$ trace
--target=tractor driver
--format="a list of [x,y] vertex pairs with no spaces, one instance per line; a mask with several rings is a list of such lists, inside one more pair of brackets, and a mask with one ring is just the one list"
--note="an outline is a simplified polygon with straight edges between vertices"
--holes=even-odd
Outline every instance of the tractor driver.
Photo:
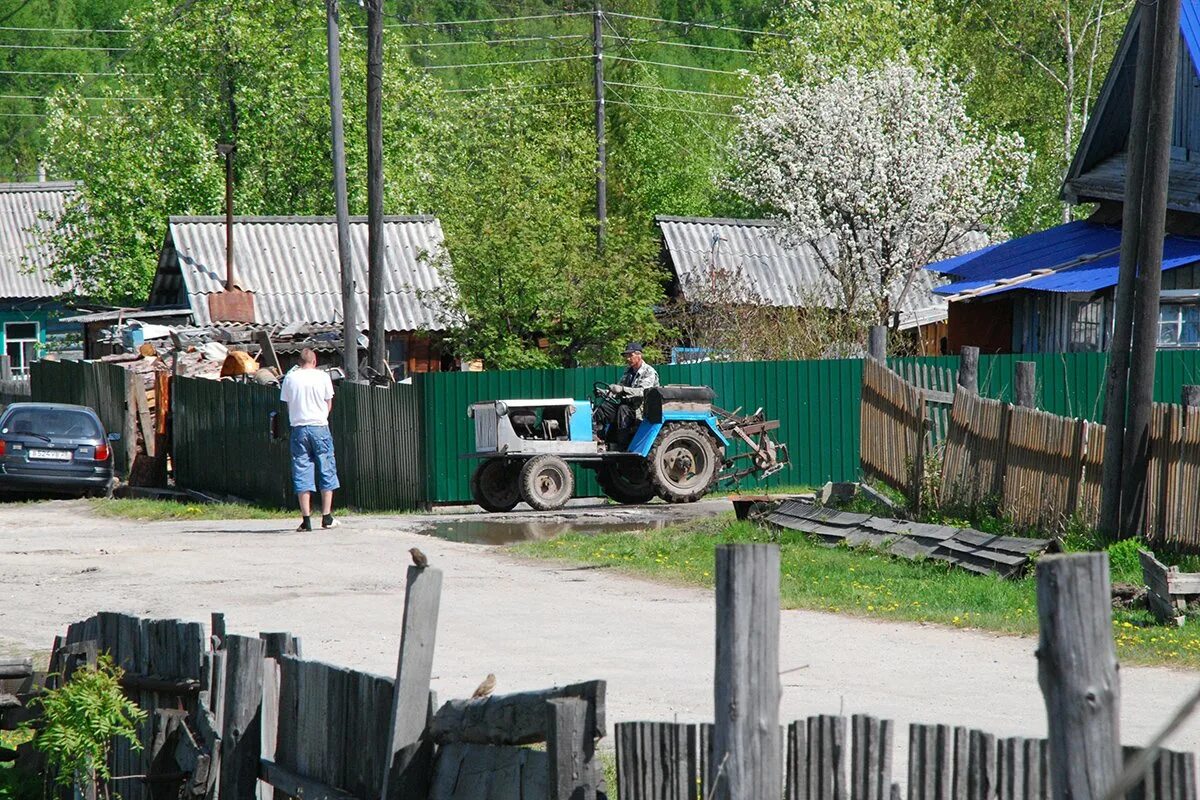
[[621,402],[617,410],[615,443],[623,449],[627,447],[643,414],[642,404],[644,389],[660,386],[657,372],[643,358],[643,345],[635,341],[627,344],[623,354],[626,360],[627,368],[619,383],[611,384],[609,388],[612,393],[620,398]]

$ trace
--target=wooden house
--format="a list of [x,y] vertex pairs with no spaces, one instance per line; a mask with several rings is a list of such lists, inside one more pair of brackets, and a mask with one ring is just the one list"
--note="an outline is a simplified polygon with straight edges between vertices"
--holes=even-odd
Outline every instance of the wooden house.
[[[1090,209],[1091,216],[927,266],[951,281],[935,290],[949,301],[948,350],[956,354],[963,345],[977,345],[983,352],[1006,353],[1101,351],[1108,349],[1113,323],[1113,297],[1117,281],[1128,143],[1141,5],[1135,7],[1061,189],[1064,201]],[[1183,0],[1175,96],[1173,132],[1159,325],[1160,348],[1200,348],[1200,0]]]

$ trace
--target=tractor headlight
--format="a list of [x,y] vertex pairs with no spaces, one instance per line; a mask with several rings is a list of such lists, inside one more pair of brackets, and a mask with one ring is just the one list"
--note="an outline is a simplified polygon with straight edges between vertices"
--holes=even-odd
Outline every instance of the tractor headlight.
[[502,401],[496,401],[494,408],[497,416],[505,416],[508,412],[508,407],[506,403]]

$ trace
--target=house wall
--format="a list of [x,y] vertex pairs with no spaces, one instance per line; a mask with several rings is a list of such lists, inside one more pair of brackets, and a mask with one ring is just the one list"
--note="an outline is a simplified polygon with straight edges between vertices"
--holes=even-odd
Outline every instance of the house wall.
[[[82,350],[82,340],[78,326],[62,323],[57,320],[71,312],[60,301],[36,300],[10,300],[0,302],[0,353],[10,354],[15,373],[27,374],[27,364],[49,352],[72,355]],[[36,342],[30,345],[21,346],[15,335],[25,332],[32,333],[31,340],[36,337]],[[36,331],[22,331],[17,326],[36,325]],[[21,360],[26,362],[22,369]],[[24,351],[18,356],[18,350]]]
[[1013,336],[1013,302],[1009,297],[1003,296],[997,299],[951,302],[949,306],[947,341],[949,354],[956,355],[960,353],[963,346],[977,346],[982,353],[1011,353]]

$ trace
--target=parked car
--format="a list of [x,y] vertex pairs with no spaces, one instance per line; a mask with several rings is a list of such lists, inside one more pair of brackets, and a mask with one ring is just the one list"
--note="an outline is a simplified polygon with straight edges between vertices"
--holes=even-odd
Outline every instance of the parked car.
[[0,490],[13,491],[91,494],[104,494],[111,490],[114,478],[112,443],[120,439],[120,433],[107,434],[97,414],[86,406],[48,403],[16,403],[9,405],[0,417]]

